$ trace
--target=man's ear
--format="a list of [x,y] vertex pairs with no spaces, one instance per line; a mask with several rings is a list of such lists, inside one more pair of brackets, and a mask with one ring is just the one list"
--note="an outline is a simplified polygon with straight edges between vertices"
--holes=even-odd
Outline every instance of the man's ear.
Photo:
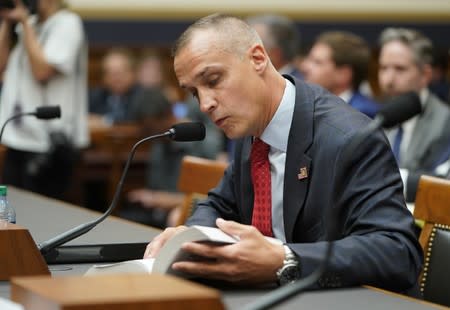
[[269,58],[266,51],[262,45],[260,44],[255,44],[249,48],[248,51],[248,56],[252,65],[258,73],[262,73],[266,68],[269,60]]

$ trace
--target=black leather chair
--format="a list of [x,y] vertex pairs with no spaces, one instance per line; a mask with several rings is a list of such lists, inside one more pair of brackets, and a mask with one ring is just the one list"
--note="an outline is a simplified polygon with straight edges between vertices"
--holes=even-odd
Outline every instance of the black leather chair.
[[424,251],[424,266],[420,280],[420,288],[425,300],[450,307],[450,270],[449,266],[450,262],[450,180],[446,180],[428,176],[422,176],[419,183],[414,212],[414,217],[424,221],[424,225],[420,237],[420,242]]

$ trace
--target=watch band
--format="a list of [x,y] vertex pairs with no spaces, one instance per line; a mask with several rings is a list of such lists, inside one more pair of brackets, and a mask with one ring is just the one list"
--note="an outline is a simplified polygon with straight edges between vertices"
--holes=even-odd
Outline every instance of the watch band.
[[296,256],[292,251],[287,245],[283,245],[285,254],[285,258],[284,258],[282,267],[276,272],[279,284],[282,285],[292,282],[296,280],[300,277],[300,265],[298,260]]
[[297,263],[298,262],[296,257],[295,255],[292,251],[287,245],[283,245],[285,254],[284,264],[288,261],[292,262],[293,261]]

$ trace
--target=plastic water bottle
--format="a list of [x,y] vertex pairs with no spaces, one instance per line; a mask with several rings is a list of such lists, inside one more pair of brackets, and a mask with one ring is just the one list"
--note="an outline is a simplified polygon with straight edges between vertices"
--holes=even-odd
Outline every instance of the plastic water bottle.
[[0,220],[2,220],[11,223],[16,223],[16,215],[15,211],[9,203],[7,197],[7,186],[1,185],[0,186]]

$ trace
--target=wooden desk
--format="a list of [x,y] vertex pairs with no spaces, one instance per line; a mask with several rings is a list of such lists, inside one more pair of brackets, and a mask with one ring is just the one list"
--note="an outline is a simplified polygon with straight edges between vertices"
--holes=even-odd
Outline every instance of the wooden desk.
[[[99,214],[72,205],[16,189],[11,187],[9,191],[9,199],[16,209],[18,223],[29,229],[35,241],[42,242],[77,225],[96,218]],[[363,309],[367,310],[376,309],[384,310],[391,309],[419,310],[424,309],[439,309],[438,306],[381,290],[364,287],[357,287],[353,288],[339,289],[322,291],[306,292],[273,309],[332,309],[336,310],[343,309]],[[113,217],[110,217],[96,228],[83,236],[69,243],[74,244],[119,243],[148,241],[158,234],[159,230]],[[230,287],[226,288],[221,287],[223,301],[228,309],[241,309],[245,305],[270,292],[269,290]],[[63,275],[82,275],[92,264],[72,264],[70,265],[49,265],[52,275],[58,276]],[[9,298],[9,282],[0,282],[0,297]]]

